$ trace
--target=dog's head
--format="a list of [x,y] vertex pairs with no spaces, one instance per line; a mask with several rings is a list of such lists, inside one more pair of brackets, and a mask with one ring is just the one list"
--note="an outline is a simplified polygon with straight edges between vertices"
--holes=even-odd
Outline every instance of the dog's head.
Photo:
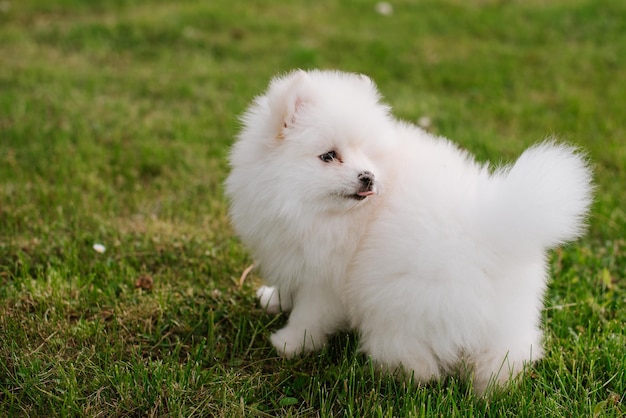
[[272,178],[274,192],[286,193],[285,200],[292,199],[294,204],[304,204],[315,210],[342,210],[364,204],[366,200],[374,198],[381,193],[384,179],[383,156],[390,140],[392,122],[387,106],[380,103],[380,97],[373,82],[366,76],[326,71],[298,71],[273,80],[266,94],[258,98],[243,118],[244,126],[239,142],[247,141],[247,145],[237,144],[232,155],[233,165],[245,158],[248,164],[254,164]]

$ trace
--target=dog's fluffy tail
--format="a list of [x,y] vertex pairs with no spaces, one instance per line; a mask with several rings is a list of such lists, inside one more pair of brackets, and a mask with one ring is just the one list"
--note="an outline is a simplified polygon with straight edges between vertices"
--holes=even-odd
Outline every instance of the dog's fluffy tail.
[[481,203],[479,227],[493,239],[492,243],[503,249],[517,250],[547,248],[551,248],[579,237],[585,230],[587,216],[592,200],[593,185],[591,169],[586,159],[576,148],[553,141],[545,141],[526,150],[512,166],[501,168],[492,174]]

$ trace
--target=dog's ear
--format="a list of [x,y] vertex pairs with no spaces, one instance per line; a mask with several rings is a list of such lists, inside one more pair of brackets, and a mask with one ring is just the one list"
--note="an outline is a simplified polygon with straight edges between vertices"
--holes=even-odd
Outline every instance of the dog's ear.
[[297,119],[299,113],[305,105],[308,100],[307,92],[309,84],[309,76],[304,70],[299,70],[294,72],[287,77],[287,82],[286,91],[283,97],[282,96],[284,110],[280,122],[279,133],[277,136],[278,139],[284,139],[284,129],[285,129],[294,125]]
[[365,83],[370,86],[374,84],[370,77],[364,74],[361,73],[356,75],[361,82]]

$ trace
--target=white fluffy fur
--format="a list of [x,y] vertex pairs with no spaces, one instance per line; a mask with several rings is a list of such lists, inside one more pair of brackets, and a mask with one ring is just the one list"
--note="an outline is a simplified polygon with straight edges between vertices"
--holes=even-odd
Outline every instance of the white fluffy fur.
[[[385,370],[412,375],[417,382],[425,382],[462,368],[473,372],[475,391],[483,394],[490,382],[503,383],[520,371],[525,363],[542,357],[540,314],[546,282],[546,250],[580,236],[592,195],[590,168],[574,148],[548,141],[526,150],[512,166],[492,171],[444,138],[437,138],[413,126],[395,120],[381,101],[375,86],[366,76],[326,71],[298,71],[273,80],[266,93],[255,100],[243,118],[244,126],[231,152],[232,171],[226,182],[234,227],[258,262],[267,284],[257,292],[261,304],[272,312],[292,310],[287,325],[270,337],[279,353],[288,356],[322,347],[331,332],[351,328],[359,332],[362,350]],[[369,193],[361,201],[353,198],[362,186],[357,177],[366,171],[376,176]],[[332,150],[338,158],[326,163],[319,157]]]

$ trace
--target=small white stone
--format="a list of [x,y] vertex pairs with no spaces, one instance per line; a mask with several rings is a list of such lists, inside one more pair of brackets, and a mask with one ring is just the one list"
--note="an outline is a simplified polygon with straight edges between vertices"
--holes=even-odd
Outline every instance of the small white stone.
[[419,118],[417,123],[418,125],[419,126],[424,129],[427,130],[432,127],[432,121],[430,117],[428,116],[423,116]]
[[393,7],[390,3],[386,2],[380,2],[376,4],[376,11],[380,14],[385,16],[389,16],[393,14]]
[[102,244],[98,243],[96,243],[93,245],[93,249],[97,252],[101,254],[105,252],[106,251],[106,247]]

